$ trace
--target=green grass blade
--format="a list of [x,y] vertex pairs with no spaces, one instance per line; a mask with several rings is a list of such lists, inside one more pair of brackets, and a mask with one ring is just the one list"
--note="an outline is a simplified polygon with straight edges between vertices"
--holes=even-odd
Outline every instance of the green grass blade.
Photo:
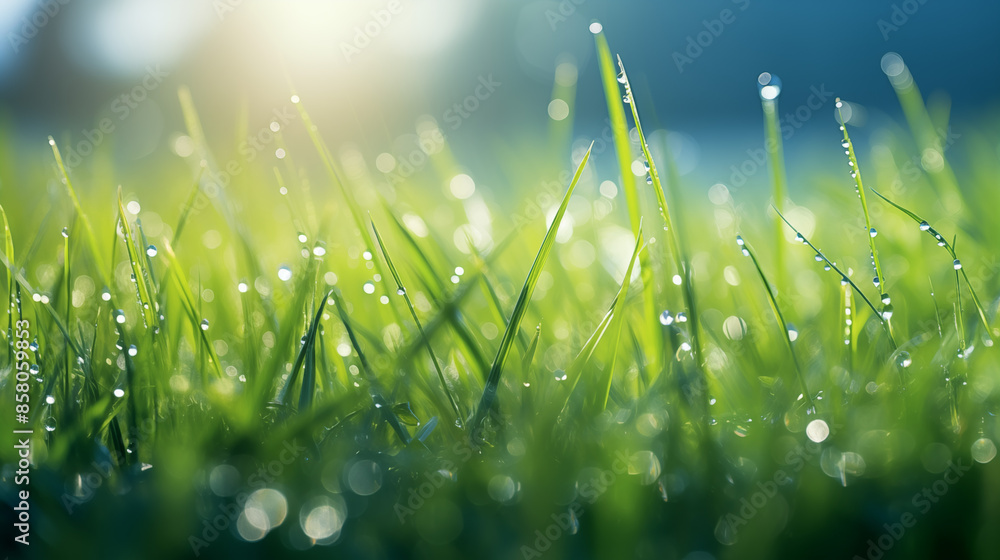
[[122,192],[120,187],[118,193],[118,200],[119,218],[121,222],[127,250],[127,254],[137,290],[138,298],[146,327],[151,329],[156,320],[147,282],[148,277],[144,272],[142,261],[144,254],[140,257],[139,250],[135,243],[122,199]]
[[463,416],[456,397],[446,381],[438,359],[423,328],[413,305],[394,264],[386,248],[383,240],[373,220],[370,219],[372,229],[379,247],[397,287],[397,294],[402,296],[432,362],[439,380],[456,416],[456,421],[462,426]]
[[557,231],[568,206],[572,194],[588,161],[593,147],[593,142],[585,154],[547,231],[520,293],[503,336],[486,382],[485,388],[471,425],[473,442],[481,439],[481,424],[495,403],[497,390],[502,372],[514,339],[517,334],[526,311],[539,276],[555,241]]
[[794,348],[787,324],[779,307],[772,287],[759,263],[756,256],[742,236],[738,235],[737,242],[745,256],[750,258],[763,285],[772,311],[782,330],[782,337],[786,344],[792,359],[798,379],[802,387],[803,392],[811,408],[815,405],[808,389],[800,363]]
[[[922,231],[925,231],[935,239],[948,252],[954,263],[961,263],[958,257],[954,247],[954,243],[949,244],[944,236],[943,236],[925,220],[915,213],[903,207],[889,199],[873,188],[871,191],[881,199],[902,212],[912,219]],[[985,310],[976,292],[969,279],[964,267],[957,269],[956,274],[960,273],[969,289],[979,316],[989,340],[992,341],[992,337],[989,324]]]
[[220,361],[205,329],[202,328],[201,320],[197,310],[196,301],[198,301],[191,292],[187,278],[169,242],[165,240],[164,253],[169,264],[168,272],[175,281],[182,304],[187,314],[191,324],[197,336],[201,341],[205,351],[208,355],[216,374],[219,378],[223,377]]
[[89,247],[98,272],[105,281],[105,285],[109,285],[106,279],[108,270],[99,250],[94,231],[89,219],[83,210],[71,181],[57,145],[54,139],[50,136],[48,140],[57,164],[67,188],[67,191],[74,206],[75,211],[83,223]]
[[[326,303],[333,291],[326,294],[321,300],[310,324],[304,341],[296,357],[293,367],[279,393],[276,401],[281,405],[285,404],[288,392],[294,384],[299,372],[310,353],[315,353],[315,342],[318,329]],[[304,410],[311,404],[315,386],[315,369],[313,363],[313,371],[304,375],[299,404],[299,409]]]

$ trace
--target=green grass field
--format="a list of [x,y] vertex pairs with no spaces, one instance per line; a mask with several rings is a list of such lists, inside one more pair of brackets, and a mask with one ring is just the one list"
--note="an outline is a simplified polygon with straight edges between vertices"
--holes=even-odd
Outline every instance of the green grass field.
[[[779,96],[762,77],[762,140],[767,147],[772,196],[684,183],[664,145],[655,145],[640,121],[656,102],[637,93],[601,33],[595,36],[612,138],[569,155],[573,118],[552,122],[550,139],[504,139],[527,148],[495,156],[511,177],[503,196],[474,183],[435,122],[422,121],[416,130],[429,147],[411,171],[374,154],[328,146],[306,110],[320,101],[289,93],[292,120],[272,125],[266,157],[243,157],[237,145],[201,131],[197,94],[178,92],[186,132],[138,184],[123,183],[106,149],[71,167],[60,134],[16,162],[9,134],[1,172],[8,304],[0,380],[5,430],[29,430],[30,485],[19,481],[17,446],[2,447],[5,544],[19,536],[20,490],[30,490],[30,546],[10,549],[30,557],[130,558],[331,556],[337,558],[994,558],[1000,543],[1000,461],[995,460],[1000,392],[996,316],[1000,295],[998,138],[992,117],[962,126],[962,138],[952,146],[947,113],[927,106],[902,60],[888,55],[882,62],[906,119],[878,134],[854,128],[838,100],[844,127],[829,119],[830,141],[816,149],[844,172],[786,179],[775,107]],[[556,95],[572,99],[575,87],[556,86]],[[597,156],[618,165],[593,166]]]

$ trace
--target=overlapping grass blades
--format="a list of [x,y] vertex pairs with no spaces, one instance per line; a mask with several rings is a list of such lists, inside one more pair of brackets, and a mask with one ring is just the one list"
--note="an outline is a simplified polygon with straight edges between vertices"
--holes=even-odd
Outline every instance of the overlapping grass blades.
[[795,350],[788,326],[777,302],[774,291],[752,249],[742,236],[737,235],[737,243],[745,256],[750,258],[760,279],[764,286],[770,307],[782,331],[782,338],[785,342],[790,353],[797,376],[810,407],[814,406],[813,401],[808,389],[802,368]]
[[383,240],[373,220],[371,220],[371,226],[380,250],[384,258],[397,287],[397,294],[402,296],[419,333],[421,340],[426,348],[440,382],[456,416],[456,420],[460,426],[464,420],[456,397],[446,381],[438,359],[417,315],[415,309],[387,250]]
[[[925,220],[918,215],[894,202],[873,188],[873,193],[886,202],[909,217],[918,224],[919,229],[926,232],[937,241],[937,243],[945,249],[953,260],[953,267],[957,266],[956,274],[961,274],[970,292],[988,340],[992,341],[992,334],[985,310],[966,272],[965,268],[961,266],[961,262],[954,248],[954,242],[950,243]],[[962,291],[958,290],[957,294],[960,301]]]
[[517,334],[525,314],[539,276],[555,241],[557,231],[568,206],[569,202],[593,149],[593,142],[583,157],[553,218],[527,276],[505,330],[485,384],[484,391],[471,423],[471,436],[474,443],[481,439],[481,425],[496,401],[499,382],[513,342]]

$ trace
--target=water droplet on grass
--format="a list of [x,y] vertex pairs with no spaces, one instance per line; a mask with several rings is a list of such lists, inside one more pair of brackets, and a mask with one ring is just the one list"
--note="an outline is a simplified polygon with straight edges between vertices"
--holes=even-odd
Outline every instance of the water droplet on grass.
[[209,320],[207,319],[203,319],[200,324],[200,328],[204,331],[207,331],[209,327]]
[[869,236],[873,238],[877,236],[878,234],[877,230],[873,227],[869,229]]
[[672,314],[668,310],[664,310],[659,316],[659,320],[662,325],[670,325],[674,322],[674,318]]
[[63,227],[61,233],[64,238],[68,238],[69,236],[69,231],[67,227]]
[[919,225],[920,232],[921,231],[926,231],[930,229],[930,225],[925,221],[921,221]]
[[299,232],[297,235],[297,238],[300,243],[306,243],[308,239],[307,235],[303,233]]
[[138,352],[137,347],[135,344],[129,346],[128,352],[129,356],[133,356],[132,357],[136,356]]
[[55,430],[57,423],[55,418],[50,416],[45,420],[44,427],[46,431],[51,432]]
[[799,333],[796,327],[790,323],[787,325],[788,331],[788,337],[790,341],[796,341],[798,337]]
[[565,371],[560,369],[556,369],[554,373],[554,377],[556,381],[565,381],[568,377]]
[[110,301],[111,297],[111,295],[110,291],[106,288],[102,291],[101,297],[103,301]]
[[150,244],[146,249],[146,252],[147,256],[151,258],[156,256],[158,252],[157,247],[156,249],[155,245]]
[[988,463],[994,459],[997,453],[996,445],[993,441],[987,438],[980,438],[973,443],[971,449],[971,453],[974,460],[980,463]]
[[114,396],[117,398],[121,398],[124,396],[125,392],[122,388],[116,388],[113,392]]
[[247,293],[249,288],[248,283],[244,281],[240,281],[237,287],[239,292],[242,293]]
[[291,279],[292,275],[291,269],[287,265],[283,265],[279,267],[277,274],[279,279],[283,281],[287,281]]
[[908,368],[912,363],[911,355],[906,351],[900,351],[897,356],[896,361],[897,365],[903,368]]
[[375,286],[372,282],[368,281],[363,284],[363,291],[367,294],[373,294],[375,290]]
[[955,270],[959,270],[963,267],[959,259],[955,259],[953,262],[953,266]]
[[397,290],[397,295],[402,296],[406,295],[406,291],[404,287],[399,287]]

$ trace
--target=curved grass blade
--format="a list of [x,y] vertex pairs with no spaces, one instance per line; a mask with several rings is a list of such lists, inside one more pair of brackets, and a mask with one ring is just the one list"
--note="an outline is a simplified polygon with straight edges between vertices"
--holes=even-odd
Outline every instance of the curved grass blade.
[[741,235],[737,235],[737,243],[741,248],[744,255],[750,258],[765,288],[765,290],[771,309],[775,316],[782,330],[782,337],[786,344],[791,356],[797,375],[810,408],[814,408],[814,402],[809,392],[801,366],[793,345],[786,322],[776,300],[773,289],[761,267],[755,255]]
[[[935,239],[939,245],[945,248],[945,249],[959,268],[961,264],[954,247],[954,243],[949,244],[945,238],[918,215],[894,202],[883,195],[873,188],[872,192],[880,198],[905,214],[918,224],[920,230],[925,231]],[[992,341],[989,323],[984,309],[968,277],[964,267],[957,269],[956,274],[960,273],[970,291],[980,319],[984,327],[988,339]]]
[[105,265],[104,261],[99,250],[94,231],[88,218],[81,206],[72,184],[55,140],[50,136],[48,140],[53,152],[58,167],[62,175],[75,210],[83,223],[87,238],[88,244],[98,272],[104,280],[106,285],[108,285],[106,274],[109,269]]
[[[17,309],[18,320],[22,319],[17,304],[17,294],[16,296],[17,284],[13,268],[7,270],[8,290],[8,328],[7,335],[8,343],[9,363],[14,364],[14,321],[15,309]],[[5,261],[9,260],[12,265],[15,261],[13,241],[6,213],[0,204],[0,217],[2,217],[4,230],[5,242],[5,249],[4,251]]]
[[571,197],[586,165],[593,148],[592,142],[579,166],[547,231],[520,293],[503,336],[486,382],[485,388],[471,424],[471,436],[474,443],[481,439],[481,424],[494,405],[499,382],[514,339],[518,332],[540,274],[554,243],[559,226],[566,211]]
[[455,414],[457,422],[462,425],[463,416],[460,410],[456,397],[446,381],[438,359],[434,352],[429,340],[417,315],[414,307],[386,248],[382,238],[374,222],[369,215],[370,223],[380,250],[385,260],[391,274],[397,286],[397,293],[403,297],[412,318],[417,328],[422,341],[430,357],[443,389],[447,396]]
[[785,218],[782,213],[772,206],[772,207],[778,215],[796,234],[798,240],[802,243],[810,247],[820,259],[826,263],[830,268],[841,276],[841,282],[849,284],[868,306],[885,327],[888,338],[893,350],[897,349],[897,345],[891,332],[883,318],[883,314],[876,308],[859,287],[842,271],[831,261]]
[[843,103],[839,97],[835,101],[840,123],[840,128],[843,133],[843,146],[846,150],[851,168],[851,175],[854,180],[861,203],[868,236],[869,246],[879,288],[883,294],[887,293],[888,287],[880,264],[874,236],[870,234],[874,230],[871,221],[861,174],[853,143],[851,142],[841,110]]
[[655,193],[660,214],[663,220],[670,249],[677,272],[684,276],[682,291],[691,324],[691,335],[693,346],[693,351],[699,371],[702,371],[701,349],[699,321],[696,304],[690,267],[674,226],[666,197],[659,174],[643,132],[631,86],[623,64],[619,56],[618,63],[621,73],[621,79],[626,91],[624,100],[630,107],[644,157],[649,167],[648,174]]
[[148,276],[144,273],[142,265],[142,258],[139,254],[131,230],[131,225],[128,220],[122,200],[122,191],[119,186],[118,193],[118,208],[126,245],[127,253],[134,278],[140,305],[146,326],[151,328],[155,320],[153,309],[153,303],[150,297],[149,287],[147,283]]
[[344,326],[354,350],[357,354],[370,389],[369,394],[376,408],[382,415],[384,419],[396,433],[404,444],[410,444],[411,438],[407,430],[384,397],[383,392],[364,352],[361,348],[343,304],[337,301],[343,299],[335,288],[328,298],[333,299],[336,292],[336,298],[333,303]]
[[180,296],[181,301],[193,328],[202,342],[204,349],[208,354],[214,370],[219,378],[224,378],[220,362],[213,345],[205,330],[201,327],[201,323],[195,302],[197,301],[190,290],[187,279],[169,241],[164,238],[164,250],[169,266],[168,272],[172,274]]
[[[319,324],[327,301],[334,292],[330,291],[322,299],[307,332],[305,339],[296,357],[293,367],[279,393],[276,401],[280,404],[285,404],[287,393],[293,385],[304,362],[308,360],[308,355],[314,352],[315,342]],[[299,409],[304,410],[311,404],[315,388],[315,364],[313,361],[311,369],[307,367],[303,377],[303,382],[300,395]]]

